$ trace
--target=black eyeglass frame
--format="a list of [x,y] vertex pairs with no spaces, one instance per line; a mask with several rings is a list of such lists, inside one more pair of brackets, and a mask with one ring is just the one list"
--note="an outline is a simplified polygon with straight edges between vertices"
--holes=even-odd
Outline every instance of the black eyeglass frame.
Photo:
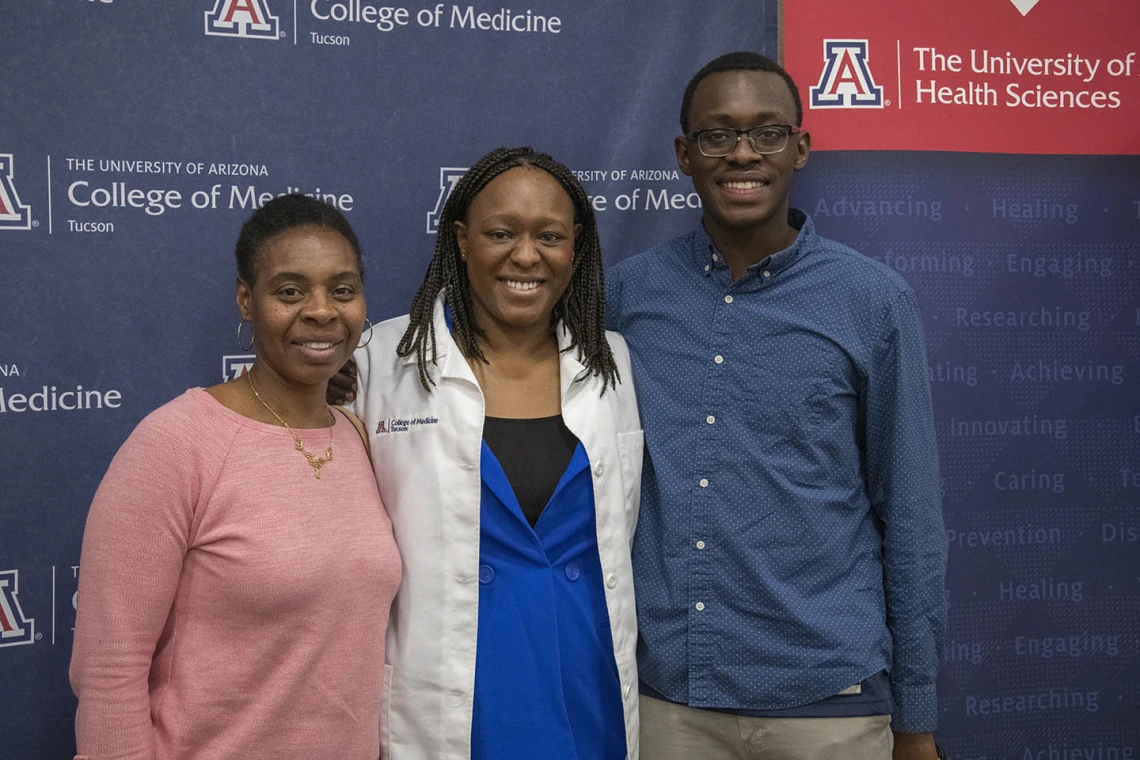
[[[703,156],[713,158],[720,158],[731,154],[742,139],[747,136],[751,149],[759,155],[770,155],[779,153],[786,149],[792,135],[800,134],[805,130],[801,127],[797,127],[787,124],[764,124],[745,129],[739,129],[728,127],[716,127],[698,130],[685,134],[684,138],[695,143]],[[705,152],[700,143],[700,138],[703,134],[715,131],[735,132],[736,140],[727,152],[717,155],[711,155]],[[785,133],[785,142],[778,150],[765,150],[758,148],[752,135],[755,131],[780,127]]]

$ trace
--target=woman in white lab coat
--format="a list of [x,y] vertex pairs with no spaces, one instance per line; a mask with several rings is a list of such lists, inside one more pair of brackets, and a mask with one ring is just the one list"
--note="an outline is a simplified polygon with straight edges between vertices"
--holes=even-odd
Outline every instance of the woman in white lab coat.
[[436,251],[409,315],[378,325],[370,342],[355,354],[359,388],[353,406],[369,428],[376,478],[403,556],[403,578],[389,625],[382,740],[387,760],[617,760],[637,757],[636,619],[629,550],[637,518],[643,443],[626,347],[619,335],[604,331],[603,265],[592,207],[572,172],[548,156],[521,148],[496,150],[479,160],[458,183],[441,213]]

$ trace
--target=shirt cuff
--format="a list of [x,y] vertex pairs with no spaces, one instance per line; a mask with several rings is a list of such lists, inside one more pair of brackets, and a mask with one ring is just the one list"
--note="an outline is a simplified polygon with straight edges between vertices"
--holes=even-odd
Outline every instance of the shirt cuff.
[[893,702],[892,729],[906,733],[923,733],[936,731],[938,722],[938,716],[936,686],[932,684],[928,685],[908,686],[893,683],[891,688]]

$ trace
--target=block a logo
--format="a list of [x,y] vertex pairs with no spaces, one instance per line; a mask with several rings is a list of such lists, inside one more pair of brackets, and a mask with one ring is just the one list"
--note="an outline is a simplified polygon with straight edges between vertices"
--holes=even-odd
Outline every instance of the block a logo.
[[249,371],[252,367],[256,357],[252,354],[246,355],[227,355],[223,356],[223,381],[230,381],[239,379]]
[[0,571],[0,647],[12,646],[32,643],[35,639],[34,619],[26,618],[23,613],[19,601],[18,570]]
[[868,40],[824,40],[825,65],[818,84],[810,89],[810,108],[884,108],[883,88],[875,83],[869,66]]
[[467,168],[441,168],[439,186],[440,190],[434,210],[427,213],[427,234],[435,234],[437,230],[439,217],[447,200],[458,182],[468,170]]
[[210,35],[265,39],[279,39],[279,18],[270,12],[267,4],[268,0],[215,0],[214,9],[205,13],[205,34]]
[[0,154],[0,229],[10,229],[27,230],[32,228],[30,206],[21,203],[13,180],[13,154]]

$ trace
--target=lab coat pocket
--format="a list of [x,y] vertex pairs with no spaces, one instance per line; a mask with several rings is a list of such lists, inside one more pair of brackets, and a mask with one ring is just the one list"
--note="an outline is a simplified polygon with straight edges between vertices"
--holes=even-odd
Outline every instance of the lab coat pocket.
[[621,467],[626,523],[628,539],[632,542],[637,523],[640,505],[641,478],[644,450],[644,431],[638,430],[617,435],[618,449]]

